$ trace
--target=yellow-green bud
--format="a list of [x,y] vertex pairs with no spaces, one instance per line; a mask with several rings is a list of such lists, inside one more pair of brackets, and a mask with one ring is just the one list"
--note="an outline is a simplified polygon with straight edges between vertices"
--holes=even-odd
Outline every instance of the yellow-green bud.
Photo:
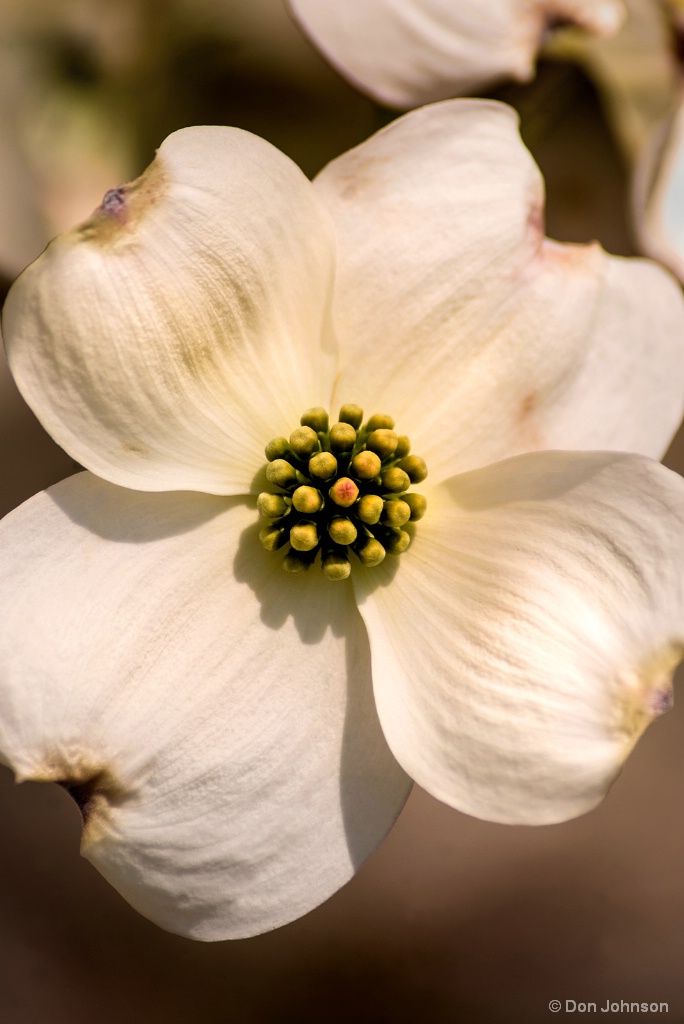
[[294,575],[299,575],[307,571],[312,563],[312,558],[291,550],[286,555],[282,562],[282,568],[287,572]]
[[308,459],[315,452],[319,450],[320,446],[316,432],[310,426],[301,426],[293,431],[289,439],[290,446],[294,454],[301,459]]
[[360,498],[356,507],[356,512],[361,521],[369,525],[373,525],[378,523],[383,510],[384,503],[382,497],[376,494],[367,494]]
[[288,513],[290,506],[290,502],[281,495],[268,492],[261,492],[257,498],[257,507],[259,514],[267,518],[280,518]]
[[382,488],[387,492],[396,493],[400,493],[407,490],[410,485],[410,481],[406,472],[402,469],[398,467],[393,467],[383,472],[381,479]]
[[265,454],[268,461],[271,462],[276,459],[280,459],[289,452],[289,445],[288,440],[284,437],[277,437],[270,441],[265,448]]
[[409,546],[414,529],[406,523],[419,520],[426,512],[426,498],[407,492],[411,484],[426,478],[427,470],[423,459],[411,455],[409,438],[394,431],[394,420],[386,414],[373,414],[364,425],[362,408],[356,405],[342,405],[338,422],[329,427],[327,411],[318,406],[307,409],[289,438],[275,437],[266,447],[265,477],[272,486],[257,496],[257,509],[267,522],[258,533],[262,546],[272,552],[286,545],[281,564],[286,572],[298,575],[320,560],[324,576],[332,581],[349,578],[352,549],[363,566],[378,566],[389,552],[397,555]]
[[348,477],[340,477],[329,490],[329,495],[333,502],[342,507],[351,507],[355,502],[359,493],[357,485]]
[[387,429],[375,429],[369,436],[366,442],[367,448],[373,452],[377,453],[381,460],[385,460],[394,454],[396,448],[398,443],[398,436],[393,430]]
[[350,451],[356,442],[357,434],[356,429],[349,424],[339,422],[331,428],[329,435],[330,445],[333,452],[343,452]]
[[426,479],[428,472],[425,461],[420,457],[415,455],[411,455],[404,458],[397,464],[399,468],[404,470],[413,484],[419,483]]
[[313,487],[304,485],[297,488],[292,495],[292,502],[295,508],[298,512],[311,515],[321,510],[323,506],[323,498],[319,491]]
[[278,486],[286,488],[296,482],[297,476],[295,469],[290,463],[283,459],[274,459],[266,468],[266,477],[269,482]]
[[390,535],[383,538],[385,547],[388,553],[395,554],[399,554],[405,551],[408,547],[410,543],[410,535],[404,531],[397,529],[392,531]]
[[352,459],[350,469],[353,474],[357,479],[364,480],[371,480],[380,474],[381,466],[381,461],[379,456],[373,451],[366,450],[359,453]]
[[287,540],[287,536],[285,530],[273,524],[271,524],[262,528],[259,533],[259,540],[263,547],[268,551],[274,551],[281,547]]
[[374,414],[369,419],[366,425],[366,430],[369,434],[378,429],[387,429],[392,430],[395,425],[394,419],[390,416],[383,414]]
[[410,517],[411,521],[419,521],[424,515],[426,510],[427,504],[425,497],[419,493],[409,492],[401,498],[409,506],[411,513]]
[[319,540],[317,530],[314,523],[306,522],[302,522],[293,526],[290,531],[289,538],[291,545],[295,550],[305,552],[313,550],[318,544]]
[[309,427],[316,432],[327,432],[329,420],[327,411],[321,407],[315,407],[307,410],[302,416],[300,420],[301,425]]
[[348,404],[341,407],[338,419],[341,422],[346,423],[358,430],[363,420],[363,410],[360,406],[353,404]]
[[337,460],[333,454],[329,452],[319,452],[311,457],[308,464],[309,472],[311,476],[323,481],[330,479],[337,473]]
[[404,525],[410,519],[411,511],[409,504],[402,500],[389,500],[384,503],[383,513],[381,519],[381,523],[393,527],[399,527]]
[[364,543],[355,549],[358,557],[362,564],[367,567],[372,567],[378,565],[385,557],[385,549],[381,543],[373,538],[368,538]]
[[396,459],[402,458],[409,454],[410,450],[410,439],[405,435],[399,435],[397,446],[394,453]]
[[343,580],[349,577],[351,570],[351,565],[348,559],[343,554],[335,552],[331,552],[322,559],[322,571],[327,578],[333,581],[338,581]]
[[336,517],[331,520],[328,526],[328,532],[332,540],[336,543],[342,545],[348,545],[353,543],[357,537],[357,529],[351,520],[343,517]]

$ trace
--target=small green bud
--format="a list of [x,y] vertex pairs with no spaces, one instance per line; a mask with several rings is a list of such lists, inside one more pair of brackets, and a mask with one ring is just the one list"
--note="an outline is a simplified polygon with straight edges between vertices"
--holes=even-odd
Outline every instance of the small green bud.
[[338,505],[345,508],[350,507],[355,503],[359,493],[357,485],[348,477],[340,477],[332,486],[329,490],[329,495],[333,502]]
[[302,416],[300,420],[301,425],[309,427],[317,433],[327,431],[329,420],[327,411],[321,407],[315,407],[307,410]]
[[381,468],[381,461],[379,456],[373,451],[366,450],[357,454],[351,461],[350,470],[357,479],[364,480],[371,480],[379,475]]
[[409,506],[411,513],[410,517],[411,521],[418,521],[424,516],[427,505],[426,499],[423,495],[413,492],[409,492],[403,496],[403,501]]
[[360,406],[353,404],[346,404],[340,410],[339,417],[339,421],[345,423],[349,424],[353,427],[358,430],[363,420],[363,410]]
[[308,467],[310,475],[319,480],[325,481],[332,478],[337,472],[337,460],[333,454],[329,452],[319,452],[311,457],[309,461]]
[[274,459],[266,468],[266,478],[271,483],[281,487],[286,488],[295,483],[297,479],[296,471],[290,463],[283,459]]
[[374,538],[368,538],[360,546],[355,549],[358,557],[362,564],[367,567],[372,567],[381,563],[385,557],[386,552],[382,544]]
[[289,439],[289,443],[293,452],[298,458],[307,460],[314,452],[319,451],[320,445],[316,432],[310,426],[301,426],[293,431]]
[[392,531],[389,535],[383,538],[385,547],[388,553],[395,554],[399,554],[405,551],[408,547],[410,543],[410,536],[407,532],[397,529]]
[[409,454],[411,445],[410,444],[410,439],[405,435],[399,435],[397,446],[394,453],[395,458],[399,459],[404,457]]
[[414,531],[406,523],[423,518],[427,505],[424,496],[407,492],[411,484],[424,480],[428,472],[423,459],[411,455],[410,439],[394,431],[394,420],[386,414],[373,414],[364,425],[362,407],[349,404],[340,407],[339,420],[330,427],[327,411],[319,406],[307,409],[289,438],[275,437],[266,447],[265,475],[271,487],[257,496],[257,508],[265,523],[258,536],[263,547],[273,552],[287,544],[281,563],[285,571],[299,576],[321,556],[322,573],[329,580],[345,580],[351,575],[350,550],[354,551],[363,566],[378,566],[389,552],[397,555],[408,548]]
[[257,509],[260,515],[267,518],[280,518],[288,513],[290,506],[289,501],[284,497],[280,495],[268,492],[261,492],[257,498]]
[[299,575],[307,571],[312,563],[313,559],[304,553],[300,553],[296,551],[291,550],[286,555],[282,562],[282,568],[287,572],[294,575]]
[[268,551],[274,551],[281,547],[286,542],[287,538],[285,530],[277,526],[271,524],[262,528],[259,533],[259,540],[263,547]]
[[404,458],[397,464],[400,469],[404,470],[413,484],[419,483],[426,479],[428,472],[425,461],[420,457],[415,455],[411,455]]
[[305,552],[313,550],[319,543],[318,533],[314,523],[306,522],[300,522],[293,526],[290,531],[289,538],[292,547],[297,551]]
[[323,506],[323,499],[321,494],[316,488],[306,485],[302,485],[295,490],[292,496],[292,502],[296,510],[301,513],[311,515],[321,510]]
[[367,448],[373,452],[377,453],[381,460],[385,460],[394,454],[396,448],[398,443],[398,436],[392,429],[375,429],[368,437],[366,442]]
[[382,513],[384,504],[383,500],[379,495],[373,494],[367,494],[360,498],[356,507],[356,512],[361,521],[369,525],[373,525],[378,522]]
[[331,552],[322,559],[322,570],[324,574],[329,580],[336,581],[343,580],[349,577],[351,570],[351,565],[348,559],[343,554],[335,552]]
[[391,430],[395,427],[395,422],[393,418],[384,414],[374,414],[369,419],[366,425],[366,430],[369,434],[378,429],[387,429]]
[[353,448],[357,438],[357,433],[354,427],[346,423],[339,422],[331,428],[329,435],[331,449],[335,453],[339,453],[349,451]]
[[265,452],[265,456],[269,462],[280,458],[289,453],[289,445],[288,440],[284,437],[277,437],[272,440],[266,445]]
[[336,543],[344,546],[352,544],[357,539],[357,529],[351,520],[343,517],[335,517],[330,522],[328,526],[328,532],[332,540]]
[[398,467],[393,467],[383,472],[381,479],[382,488],[387,492],[396,493],[400,493],[407,490],[410,485],[410,480],[406,472],[402,469]]
[[407,502],[401,500],[391,499],[384,503],[383,513],[381,517],[381,523],[393,527],[399,527],[404,525],[409,519],[411,514],[411,510]]

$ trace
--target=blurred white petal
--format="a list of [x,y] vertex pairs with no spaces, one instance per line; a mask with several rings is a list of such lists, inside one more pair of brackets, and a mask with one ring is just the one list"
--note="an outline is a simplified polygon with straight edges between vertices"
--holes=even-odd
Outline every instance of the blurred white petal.
[[572,22],[603,37],[618,29],[625,11],[621,0],[487,0],[368,0],[289,0],[289,5],[302,27],[333,65],[355,85],[385,105],[405,109],[452,96],[478,92],[483,87],[508,76],[525,82],[533,77],[537,53],[555,21]]

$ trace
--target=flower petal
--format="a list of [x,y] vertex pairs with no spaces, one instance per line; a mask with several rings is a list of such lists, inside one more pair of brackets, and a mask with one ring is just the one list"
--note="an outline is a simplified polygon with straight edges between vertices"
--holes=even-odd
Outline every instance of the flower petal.
[[305,408],[329,401],[333,372],[328,316],[333,258],[332,227],[308,181],[289,159],[265,142],[241,130],[216,127],[186,129],[169,136],[149,170],[133,184],[110,192],[89,222],[56,240],[18,280],[7,299],[3,327],[11,368],[25,397],[52,436],[79,462],[115,483],[147,490],[192,489],[224,494],[249,492],[266,443],[275,435],[291,432]]
[[413,547],[394,565],[361,572],[355,579],[361,612],[370,634],[377,708],[388,742],[403,767],[433,795],[465,812],[496,821],[535,824],[557,822],[587,811],[599,802],[639,735],[655,715],[670,707],[672,671],[684,652],[684,481],[669,470],[641,457],[620,454],[547,452],[522,456],[447,481],[432,494],[429,514],[419,525]]
[[126,491],[83,473],[37,496],[6,519],[1,528],[4,555],[0,605],[4,631],[0,643],[0,756],[23,779],[57,781],[68,787],[84,809],[83,852],[135,908],[165,928],[200,939],[245,936],[283,924],[313,908],[344,883],[386,834],[408,794],[409,782],[389,752],[378,725],[371,690],[367,638],[349,586],[333,586],[319,574],[293,581],[258,544],[253,511],[231,500],[184,493],[150,495]]
[[481,0],[360,0],[288,0],[294,16],[332,64],[356,86],[384,104],[402,109],[461,94],[477,92],[482,86],[508,76],[525,82],[533,76],[535,59],[549,24],[556,20],[568,20],[602,36],[617,31],[625,12],[621,0],[491,0],[484,6]]
[[539,171],[519,139],[515,113],[501,104],[473,100],[453,100],[412,112],[328,166],[314,182],[334,215],[339,239],[336,314],[340,345],[346,360],[336,388],[340,400],[368,403],[382,393],[384,406],[426,459],[435,480],[522,452],[542,448],[623,449],[660,457],[681,419],[684,395],[684,299],[668,273],[648,262],[608,257],[597,245],[569,246],[542,240],[543,187]]
[[624,0],[627,16],[619,31],[610,38],[599,39],[585,33],[561,32],[551,40],[545,51],[546,56],[555,60],[569,61],[582,65],[598,89],[612,127],[630,165],[637,159],[655,126],[668,115],[679,91],[679,74],[673,36],[663,4],[649,0]]
[[680,280],[684,282],[684,102],[666,127],[652,137],[649,147],[644,151],[637,178],[636,201],[636,223],[640,242],[644,251],[671,268]]

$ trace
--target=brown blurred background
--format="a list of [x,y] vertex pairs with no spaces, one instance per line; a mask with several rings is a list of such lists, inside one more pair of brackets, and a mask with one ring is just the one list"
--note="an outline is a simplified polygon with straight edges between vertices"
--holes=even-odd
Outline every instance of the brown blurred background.
[[[601,808],[573,822],[545,828],[513,828],[489,824],[455,813],[416,789],[391,836],[349,885],[308,917],[268,935],[244,941],[206,945],[168,935],[138,916],[78,854],[80,819],[75,804],[58,787],[14,783],[8,770],[0,770],[0,1024],[316,1024],[320,1021],[369,1024],[527,1024],[568,1017],[548,1011],[549,1000],[668,1002],[669,1013],[638,1018],[684,1021],[684,824],[681,811],[684,800],[684,705],[651,726]],[[125,156],[138,172],[170,129],[192,122],[234,123],[268,137],[312,173],[337,153],[361,140],[391,116],[357,96],[321,63],[270,0],[234,5],[219,27],[204,9],[200,26],[180,14],[145,65],[102,54],[89,35],[42,22],[13,29],[29,50],[44,47],[39,67],[69,82],[98,111],[111,104],[126,131],[126,104],[143,84],[144,103],[128,108],[133,126]],[[564,240],[600,239],[611,252],[632,253],[627,175],[591,84],[573,67],[549,63],[530,87],[498,90],[523,113],[523,131],[547,178],[549,235]],[[0,509],[3,513],[76,468],[47,438],[19,398],[3,366],[0,372],[0,447],[3,463]],[[54,196],[31,198],[36,239],[58,209]],[[49,140],[69,114],[42,112],[41,138]],[[684,440],[680,437],[672,446],[667,465],[684,470]],[[28,148],[22,152],[36,189],[46,186]],[[96,204],[83,181],[83,217]],[[44,58],[60,42],[57,70]],[[15,271],[9,258],[4,274],[7,284]],[[69,209],[81,201],[74,190]]]

